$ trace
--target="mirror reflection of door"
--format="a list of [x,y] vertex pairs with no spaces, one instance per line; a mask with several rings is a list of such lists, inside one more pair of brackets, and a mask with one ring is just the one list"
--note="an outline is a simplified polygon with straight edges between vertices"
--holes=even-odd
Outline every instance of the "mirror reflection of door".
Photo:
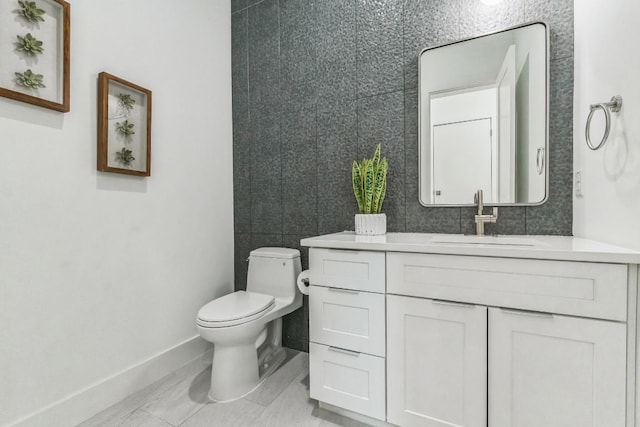
[[488,86],[474,87],[436,94],[431,99],[430,107],[431,117],[431,202],[437,204],[458,204],[462,201],[473,204],[473,195],[481,188],[486,203],[494,202],[498,192],[498,167],[499,151],[497,147],[497,130],[493,130],[497,120],[497,91],[495,84]]
[[490,118],[438,125],[433,128],[433,148],[434,156],[438,161],[433,168],[434,202],[441,204],[455,204],[462,200],[469,199],[469,203],[473,203],[473,195],[479,189],[483,190],[485,200],[490,202],[493,198],[492,187],[492,122]]

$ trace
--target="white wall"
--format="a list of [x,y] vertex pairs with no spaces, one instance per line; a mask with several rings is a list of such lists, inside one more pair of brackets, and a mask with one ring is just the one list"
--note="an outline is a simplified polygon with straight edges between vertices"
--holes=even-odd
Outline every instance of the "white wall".
[[[233,260],[230,6],[228,1],[109,0],[72,2],[71,61],[71,112],[62,114],[0,97],[0,425],[19,421],[25,425],[71,425],[98,409],[125,396],[117,393],[133,391],[201,353],[205,346],[197,341],[194,320],[198,308],[207,301],[232,290]],[[152,177],[142,178],[96,172],[96,81],[99,71],[106,71],[153,90]],[[140,379],[123,388],[109,386],[119,374],[135,371]],[[145,376],[150,358],[171,353],[164,364]],[[72,404],[83,394],[91,397],[84,405]]]
[[[574,109],[574,171],[582,171],[584,197],[574,197],[574,234],[640,250],[640,73],[640,57],[637,53],[637,45],[640,38],[640,2],[633,0],[614,0],[606,2],[599,0],[580,0],[575,2],[575,86]],[[584,130],[590,104],[607,101],[614,95],[621,95],[625,101],[621,112],[613,115],[612,135],[605,148],[595,152],[588,149],[584,141]],[[602,134],[602,112],[594,119],[593,138],[598,143]]]

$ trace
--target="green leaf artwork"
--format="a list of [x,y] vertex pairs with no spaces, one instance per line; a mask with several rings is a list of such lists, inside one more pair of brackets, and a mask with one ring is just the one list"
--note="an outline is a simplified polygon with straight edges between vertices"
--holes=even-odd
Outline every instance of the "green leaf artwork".
[[18,3],[21,8],[17,10],[18,14],[28,21],[34,23],[40,22],[44,22],[44,18],[41,16],[45,14],[45,12],[43,9],[39,9],[35,1],[27,1],[19,0]]
[[135,160],[135,158],[132,154],[132,150],[124,148],[122,148],[120,152],[116,152],[116,161],[121,163],[126,166],[130,166],[131,162]]
[[120,93],[119,95],[118,93],[118,103],[120,107],[128,112],[130,112],[133,108],[136,102],[132,97],[131,95],[127,94]]
[[44,52],[43,46],[43,42],[39,40],[34,37],[28,32],[24,37],[17,35],[16,50],[23,52],[30,56],[35,56]]
[[43,75],[34,73],[29,69],[23,73],[15,72],[15,81],[17,85],[27,88],[32,89],[44,88],[46,87],[43,83]]
[[127,119],[123,122],[117,122],[116,125],[116,131],[126,137],[128,137],[136,133],[133,131],[134,125],[133,123],[129,123]]

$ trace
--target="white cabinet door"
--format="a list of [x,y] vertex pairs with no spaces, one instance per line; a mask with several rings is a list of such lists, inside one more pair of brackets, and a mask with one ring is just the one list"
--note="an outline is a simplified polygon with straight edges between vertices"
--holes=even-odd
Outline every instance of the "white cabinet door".
[[623,323],[489,308],[489,426],[494,427],[623,427],[625,423],[625,409],[626,327]]
[[462,426],[467,427],[486,426],[487,396],[487,307],[398,296],[387,295],[387,421],[402,426]]

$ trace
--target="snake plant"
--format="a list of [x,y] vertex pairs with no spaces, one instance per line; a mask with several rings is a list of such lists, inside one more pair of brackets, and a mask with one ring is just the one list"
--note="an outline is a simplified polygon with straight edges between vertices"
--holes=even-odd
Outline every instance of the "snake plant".
[[379,143],[371,159],[364,158],[361,163],[354,161],[352,167],[352,181],[354,193],[360,214],[380,214],[386,193],[388,165],[387,158],[380,158],[381,147]]

